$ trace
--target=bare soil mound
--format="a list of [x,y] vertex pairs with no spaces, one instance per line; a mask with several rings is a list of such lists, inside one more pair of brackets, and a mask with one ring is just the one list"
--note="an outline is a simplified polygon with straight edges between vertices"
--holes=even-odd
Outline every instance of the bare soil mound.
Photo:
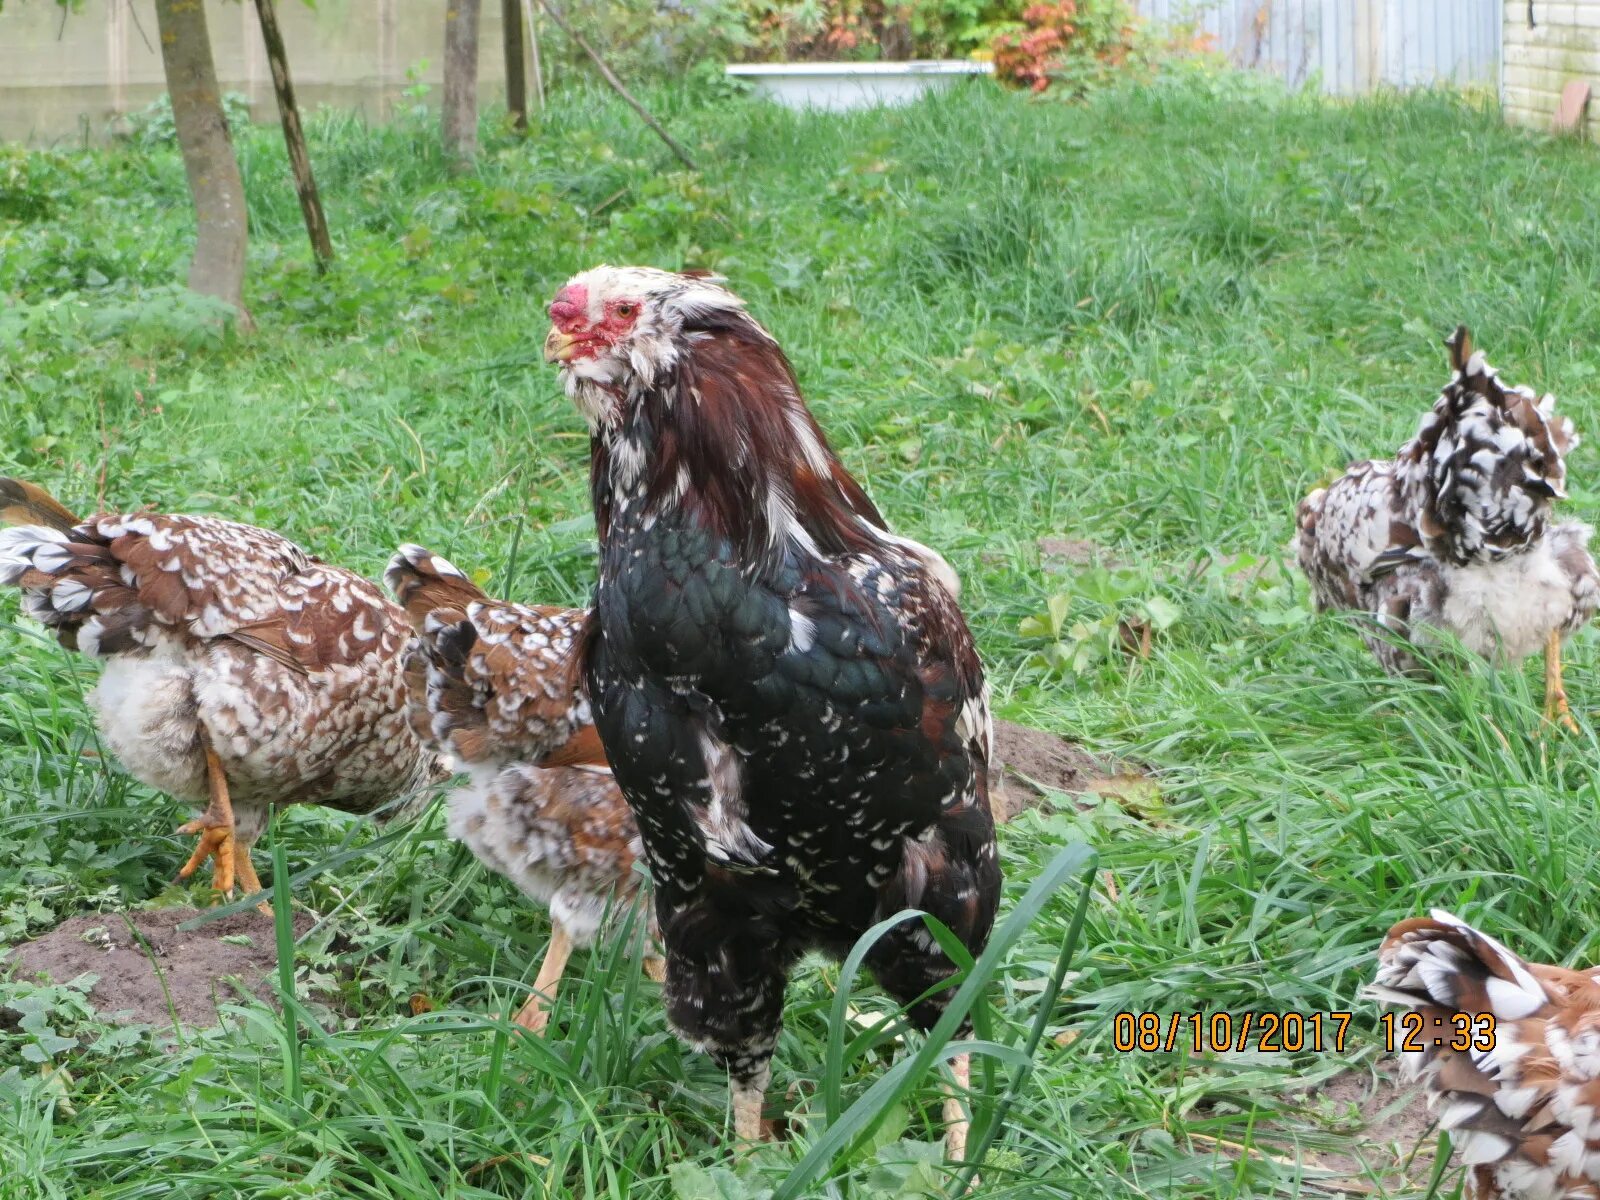
[[999,719],[995,723],[996,752],[1001,768],[1001,790],[994,802],[997,820],[1008,820],[1027,808],[1036,807],[1049,791],[1075,795],[1118,792],[1120,783],[1143,776],[1122,764],[1097,757],[1056,734]]
[[[88,995],[98,1011],[106,1015],[126,1013],[125,1020],[160,1027],[178,1023],[196,1029],[218,1024],[217,1003],[249,994],[268,999],[277,962],[272,920],[254,910],[235,914],[188,931],[177,926],[204,914],[190,906],[161,909],[84,915],[69,919],[41,937],[16,947],[9,960],[24,979],[43,975],[62,984],[88,972],[99,977]],[[296,913],[297,935],[310,927],[311,917]]]

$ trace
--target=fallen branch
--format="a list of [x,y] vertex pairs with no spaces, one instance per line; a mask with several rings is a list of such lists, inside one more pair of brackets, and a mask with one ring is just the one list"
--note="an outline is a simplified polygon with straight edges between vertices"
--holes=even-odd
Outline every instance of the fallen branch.
[[558,9],[547,0],[539,0],[541,7],[569,39],[573,41],[593,62],[607,84],[626,102],[672,151],[679,160],[690,170],[697,170],[696,165],[684,149],[665,130],[627,89],[600,55],[572,27]]

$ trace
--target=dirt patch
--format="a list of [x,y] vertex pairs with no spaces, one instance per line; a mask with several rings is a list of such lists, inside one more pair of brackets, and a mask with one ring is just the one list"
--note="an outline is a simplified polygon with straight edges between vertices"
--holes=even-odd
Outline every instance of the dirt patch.
[[1105,548],[1092,541],[1055,536],[1044,536],[1036,540],[1041,566],[1046,572],[1063,573],[1076,567],[1099,565],[1110,568],[1122,565]]
[[[267,999],[277,964],[273,920],[253,910],[228,916],[188,932],[176,927],[203,914],[190,906],[119,913],[93,914],[71,918],[43,936],[16,947],[9,959],[18,975],[29,979],[41,973],[58,984],[89,972],[99,977],[88,995],[101,1014],[127,1013],[126,1020],[159,1027],[171,1025],[173,1009],[182,1025],[200,1029],[218,1024],[217,1001],[233,1001],[248,993]],[[309,915],[296,913],[296,934],[304,933],[313,922]]]
[[1343,1071],[1287,1099],[1295,1105],[1295,1111],[1257,1126],[1255,1139],[1260,1146],[1281,1146],[1284,1158],[1292,1161],[1298,1149],[1298,1160],[1308,1172],[1305,1179],[1306,1195],[1419,1195],[1425,1192],[1433,1169],[1438,1134],[1421,1086],[1401,1080],[1387,1061],[1374,1072],[1362,1068]]
[[1025,809],[1038,806],[1049,791],[1071,795],[1118,794],[1150,783],[1141,773],[1115,761],[1099,758],[1055,734],[999,719],[995,723],[996,754],[1000,764],[1000,783],[992,802],[998,820],[1006,821]]

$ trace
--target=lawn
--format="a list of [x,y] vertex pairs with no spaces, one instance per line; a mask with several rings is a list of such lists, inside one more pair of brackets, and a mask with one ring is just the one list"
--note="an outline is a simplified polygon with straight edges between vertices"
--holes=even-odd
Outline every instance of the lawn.
[[[1347,621],[1315,617],[1285,557],[1297,497],[1352,459],[1399,446],[1446,378],[1442,336],[1463,320],[1510,379],[1554,392],[1582,430],[1596,429],[1594,338],[1600,306],[1600,156],[1508,129],[1482,105],[1437,93],[1332,105],[1223,76],[1106,92],[1082,105],[1039,103],[980,86],[895,113],[805,118],[686,82],[651,99],[704,168],[687,175],[624,108],[598,93],[567,91],[526,142],[490,126],[479,171],[451,179],[423,116],[377,130],[325,113],[309,129],[341,263],[327,280],[312,274],[275,130],[240,137],[252,213],[251,338],[224,337],[178,289],[191,222],[178,154],[165,144],[59,155],[0,148],[0,472],[36,479],[70,503],[208,511],[277,528],[324,557],[376,576],[399,541],[429,544],[516,598],[583,603],[594,572],[583,427],[540,357],[545,302],[567,274],[601,261],[719,268],[786,347],[822,425],[892,523],[951,558],[994,685],[996,711],[1149,771],[1149,781],[1043,805],[1001,831],[1009,906],[1064,845],[1089,842],[1100,867],[1064,995],[980,1185],[985,1197],[1281,1197],[1408,1193],[1346,1162],[1382,1141],[1346,1104],[1298,1097],[1313,1081],[1369,1079],[1378,1064],[1375,1008],[1354,998],[1389,923],[1437,904],[1479,921],[1532,958],[1581,964],[1600,957],[1600,832],[1590,699],[1595,637],[1574,640],[1569,680],[1583,733],[1541,737],[1536,669],[1401,683],[1383,677]],[[419,822],[375,826],[309,808],[279,820],[273,844],[314,924],[294,955],[317,1024],[299,1031],[266,1004],[230,1003],[228,1033],[106,1032],[74,989],[0,980],[0,1022],[0,1197],[761,1197],[815,1138],[805,1123],[728,1175],[724,1079],[678,1045],[621,950],[577,958],[549,1040],[512,1039],[494,1016],[518,1001],[546,937],[547,919],[445,838],[437,804]],[[188,813],[97,759],[81,696],[93,671],[17,623],[0,628],[0,945],[18,942],[76,914],[214,897],[167,886],[188,847],[170,832]],[[1253,1013],[1355,1010],[1342,1053],[1117,1053],[1117,1011]],[[931,1143],[938,1095],[930,1079],[819,1195],[939,1195],[903,1139]],[[771,1095],[814,1111],[838,969],[813,964],[794,983]],[[1026,932],[992,992],[999,1039],[1016,1043],[1029,1028],[1078,899],[1063,888]],[[847,1104],[883,1074],[888,1051],[856,1056],[837,1082]],[[1586,447],[1572,460],[1572,512],[1600,511]],[[1121,650],[1119,619],[1154,627],[1147,659]]]

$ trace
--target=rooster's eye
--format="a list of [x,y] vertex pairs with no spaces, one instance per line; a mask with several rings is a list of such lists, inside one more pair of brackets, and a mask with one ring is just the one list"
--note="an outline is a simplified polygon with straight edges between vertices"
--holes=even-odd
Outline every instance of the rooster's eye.
[[618,316],[625,317],[630,317],[634,315],[636,311],[636,305],[629,303],[621,303],[616,306],[615,311]]

